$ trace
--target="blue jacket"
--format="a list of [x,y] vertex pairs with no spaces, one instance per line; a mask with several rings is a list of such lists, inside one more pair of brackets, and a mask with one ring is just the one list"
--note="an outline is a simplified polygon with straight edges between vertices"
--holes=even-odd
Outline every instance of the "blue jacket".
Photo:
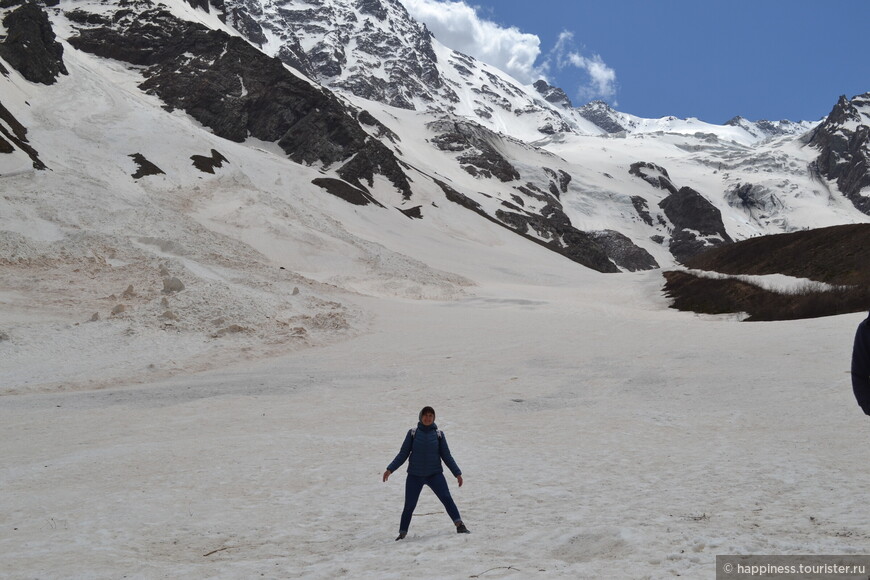
[[859,405],[866,414],[870,416],[870,316],[860,323],[857,329],[853,348],[851,368],[851,375],[854,395]]
[[410,457],[408,469],[408,474],[423,477],[443,472],[442,459],[455,477],[461,475],[461,471],[452,456],[443,431],[439,439],[437,427],[434,423],[428,427],[419,422],[415,432],[412,436],[413,430],[408,430],[400,451],[387,468],[390,472],[394,472]]

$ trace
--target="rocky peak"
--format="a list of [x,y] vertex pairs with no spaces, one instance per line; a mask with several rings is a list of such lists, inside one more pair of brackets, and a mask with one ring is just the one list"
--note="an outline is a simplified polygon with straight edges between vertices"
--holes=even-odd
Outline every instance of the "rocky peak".
[[851,99],[847,99],[845,95],[840,96],[837,103],[824,121],[821,126],[825,131],[832,132],[840,128],[855,128],[848,126],[853,125],[870,124],[870,93],[855,96]]
[[568,96],[563,89],[551,85],[542,79],[535,82],[533,86],[544,98],[547,101],[558,106],[569,109],[573,107],[573,105]]
[[329,89],[405,109],[461,116],[495,130],[510,131],[512,135],[526,139],[575,130],[578,124],[568,98],[560,88],[548,87],[544,100],[535,89],[521,85],[502,72],[471,57],[452,50],[439,43],[425,25],[413,19],[399,0],[307,0],[303,3],[286,0],[223,0],[228,22],[250,41]]
[[870,199],[862,194],[862,190],[870,186],[870,92],[848,99],[842,95],[829,115],[807,138],[808,144],[819,149],[820,153],[811,169],[827,179],[835,181],[841,192],[861,211],[870,215]]
[[303,4],[279,0],[224,0],[228,21],[248,39],[272,53],[286,63],[330,88],[344,90],[358,96],[407,109],[415,109],[417,101],[456,100],[456,94],[444,86],[437,69],[437,58],[431,45],[432,36],[426,27],[412,19],[400,2],[393,0],[309,0]]
[[618,120],[618,113],[606,103],[597,99],[577,109],[577,113],[582,117],[590,121],[603,130],[608,133],[616,133],[627,130]]

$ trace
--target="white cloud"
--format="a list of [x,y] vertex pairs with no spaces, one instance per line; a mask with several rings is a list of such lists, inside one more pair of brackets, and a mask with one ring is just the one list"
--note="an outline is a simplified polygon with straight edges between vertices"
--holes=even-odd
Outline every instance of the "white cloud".
[[463,1],[411,0],[401,0],[411,15],[419,21],[424,23],[440,42],[450,48],[469,55],[506,72],[521,82],[528,84],[546,76],[542,67],[537,67],[535,63],[541,53],[539,37],[533,34],[524,33],[515,27],[504,27],[479,17],[475,8]]
[[[551,82],[549,73],[555,69],[561,72],[570,68],[578,68],[581,72],[577,87],[562,87],[567,90],[575,90],[575,95],[584,101],[599,98],[612,100],[616,93],[616,74],[599,55],[585,56],[576,48],[573,33],[566,31],[561,33],[555,46],[540,63],[535,64],[542,55],[540,38],[536,35],[522,32],[516,27],[504,27],[478,16],[477,8],[463,0],[401,0],[412,17],[425,24],[440,42],[453,49],[472,56],[504,71],[523,83],[530,84],[542,78]],[[559,74],[563,80],[566,74]]]
[[595,54],[590,57],[584,56],[578,52],[574,44],[574,33],[564,30],[560,35],[556,45],[549,55],[547,68],[549,68],[549,58],[554,58],[559,71],[571,66],[581,69],[588,75],[588,79],[580,84],[577,93],[582,99],[602,98],[606,99],[613,98],[616,94],[616,72],[607,65],[599,55]]

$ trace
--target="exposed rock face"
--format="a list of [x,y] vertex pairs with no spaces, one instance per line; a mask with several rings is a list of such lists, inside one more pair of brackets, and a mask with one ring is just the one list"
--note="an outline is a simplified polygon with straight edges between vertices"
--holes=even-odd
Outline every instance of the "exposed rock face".
[[619,272],[618,268],[608,258],[604,251],[590,235],[574,228],[564,213],[552,220],[541,215],[500,210],[496,210],[495,216],[489,215],[480,204],[443,182],[436,181],[444,192],[448,200],[458,204],[497,224],[510,229],[528,239],[583,265],[601,272],[610,273]]
[[549,186],[550,193],[556,197],[560,197],[560,194],[567,193],[569,184],[572,180],[572,176],[563,170],[553,170],[544,166],[544,171],[551,179]]
[[338,172],[353,183],[362,177],[371,182],[374,173],[384,174],[404,195],[410,195],[410,186],[392,151],[366,133],[352,113],[331,93],[314,87],[285,69],[280,60],[266,56],[244,40],[219,31],[210,30],[197,23],[180,20],[162,8],[152,8],[136,12],[119,10],[109,22],[75,16],[76,21],[88,23],[69,42],[80,50],[146,67],[140,88],[158,96],[172,108],[180,108],[222,137],[239,142],[251,136],[262,140],[275,142],[295,161],[302,163],[320,162],[328,166],[354,158]]
[[343,181],[332,178],[317,178],[312,181],[313,184],[318,186],[329,193],[338,197],[354,205],[358,205],[362,206],[370,204],[376,205],[380,207],[384,207],[367,192],[357,188]]
[[211,149],[210,155],[206,156],[200,155],[192,155],[191,158],[193,165],[202,172],[213,174],[215,173],[215,169],[223,166],[223,163],[230,163],[221,153],[214,149]]
[[676,193],[677,189],[670,180],[667,170],[655,164],[646,162],[637,162],[630,165],[629,174],[639,177],[654,187],[660,189],[666,190],[672,193]]
[[648,204],[647,200],[640,196],[632,196],[631,199],[633,205],[638,214],[645,223],[650,226],[654,226],[654,222],[649,212]]
[[3,24],[6,29],[6,37],[0,44],[0,56],[29,81],[49,85],[55,83],[59,74],[68,74],[63,61],[63,47],[57,40],[48,17],[41,7],[33,2],[25,2],[4,17]]
[[33,169],[46,169],[45,164],[40,160],[38,152],[29,144],[27,137],[27,130],[12,114],[1,102],[0,104],[0,118],[3,122],[0,125],[0,153],[12,153],[16,148],[26,153],[30,158],[33,164]]
[[[672,225],[669,248],[674,257],[683,261],[712,246],[733,241],[727,233],[719,210],[698,192],[688,187],[678,189],[672,182],[666,169],[653,163],[637,162],[630,166],[629,173],[642,179],[655,188],[669,193],[658,205]],[[632,202],[642,219],[649,225],[653,225],[653,221],[647,210],[646,200],[639,196],[633,196]]]
[[870,198],[860,192],[870,186],[870,92],[849,99],[842,95],[825,121],[808,136],[808,144],[821,150],[813,168],[827,179],[836,181],[839,190],[861,211],[870,216]]
[[628,237],[614,230],[603,230],[601,231],[590,232],[591,237],[604,249],[608,257],[622,269],[633,272],[654,269],[660,267],[651,254],[633,243]]
[[136,153],[128,155],[134,160],[138,167],[137,171],[132,174],[132,179],[139,179],[146,176],[163,174],[166,173],[140,153]]
[[576,262],[603,273],[612,273],[620,271],[608,256],[605,250],[591,234],[575,229],[561,208],[551,207],[545,208],[540,215],[527,212],[519,213],[512,211],[496,210],[495,217],[518,233],[563,255]]
[[432,35],[424,26],[411,19],[403,5],[395,0],[310,0],[299,6],[280,0],[225,0],[228,21],[254,43],[263,46],[268,35],[282,45],[276,55],[291,66],[331,87],[346,90],[356,95],[406,109],[413,109],[416,97],[426,102],[438,99],[457,100],[455,92],[444,84],[437,69],[437,58],[431,44]]
[[671,253],[679,260],[683,261],[707,248],[720,244],[734,242],[725,230],[720,211],[707,200],[698,192],[689,187],[683,187],[675,193],[669,195],[659,205],[674,226],[670,248]]
[[434,145],[444,151],[462,152],[458,159],[464,170],[473,175],[488,178],[494,176],[504,183],[520,179],[520,174],[494,146],[491,132],[470,122],[462,121],[441,120],[430,123],[428,127],[440,134],[431,140]]
[[782,202],[774,193],[764,186],[747,183],[738,183],[724,193],[726,202],[733,207],[741,208],[749,214],[752,219],[763,219],[775,212],[782,210],[784,206]]
[[364,146],[360,148],[355,156],[338,170],[338,174],[347,181],[365,189],[361,181],[366,181],[370,187],[373,186],[374,174],[377,173],[387,177],[402,194],[405,199],[410,199],[412,192],[408,180],[391,150],[378,140],[369,138]]
[[608,105],[602,101],[593,101],[577,109],[578,114],[582,117],[590,121],[608,133],[616,133],[627,130],[617,119],[616,112]]
[[553,86],[542,80],[538,80],[533,85],[536,90],[543,96],[545,100],[561,107],[571,109],[573,106],[570,99],[563,89]]

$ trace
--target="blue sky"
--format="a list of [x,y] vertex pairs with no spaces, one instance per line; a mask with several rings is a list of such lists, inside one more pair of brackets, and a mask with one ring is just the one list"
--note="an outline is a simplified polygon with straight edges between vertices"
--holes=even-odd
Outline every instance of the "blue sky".
[[651,119],[665,116],[694,117],[720,125],[738,114],[751,120],[816,120],[828,114],[840,95],[852,96],[870,91],[870,42],[870,0],[730,0],[726,2],[703,0],[615,0],[611,2],[579,0],[402,0],[411,14],[427,24],[439,41],[504,69],[525,83],[542,76],[564,89],[577,107],[593,99],[605,100],[620,111]]

